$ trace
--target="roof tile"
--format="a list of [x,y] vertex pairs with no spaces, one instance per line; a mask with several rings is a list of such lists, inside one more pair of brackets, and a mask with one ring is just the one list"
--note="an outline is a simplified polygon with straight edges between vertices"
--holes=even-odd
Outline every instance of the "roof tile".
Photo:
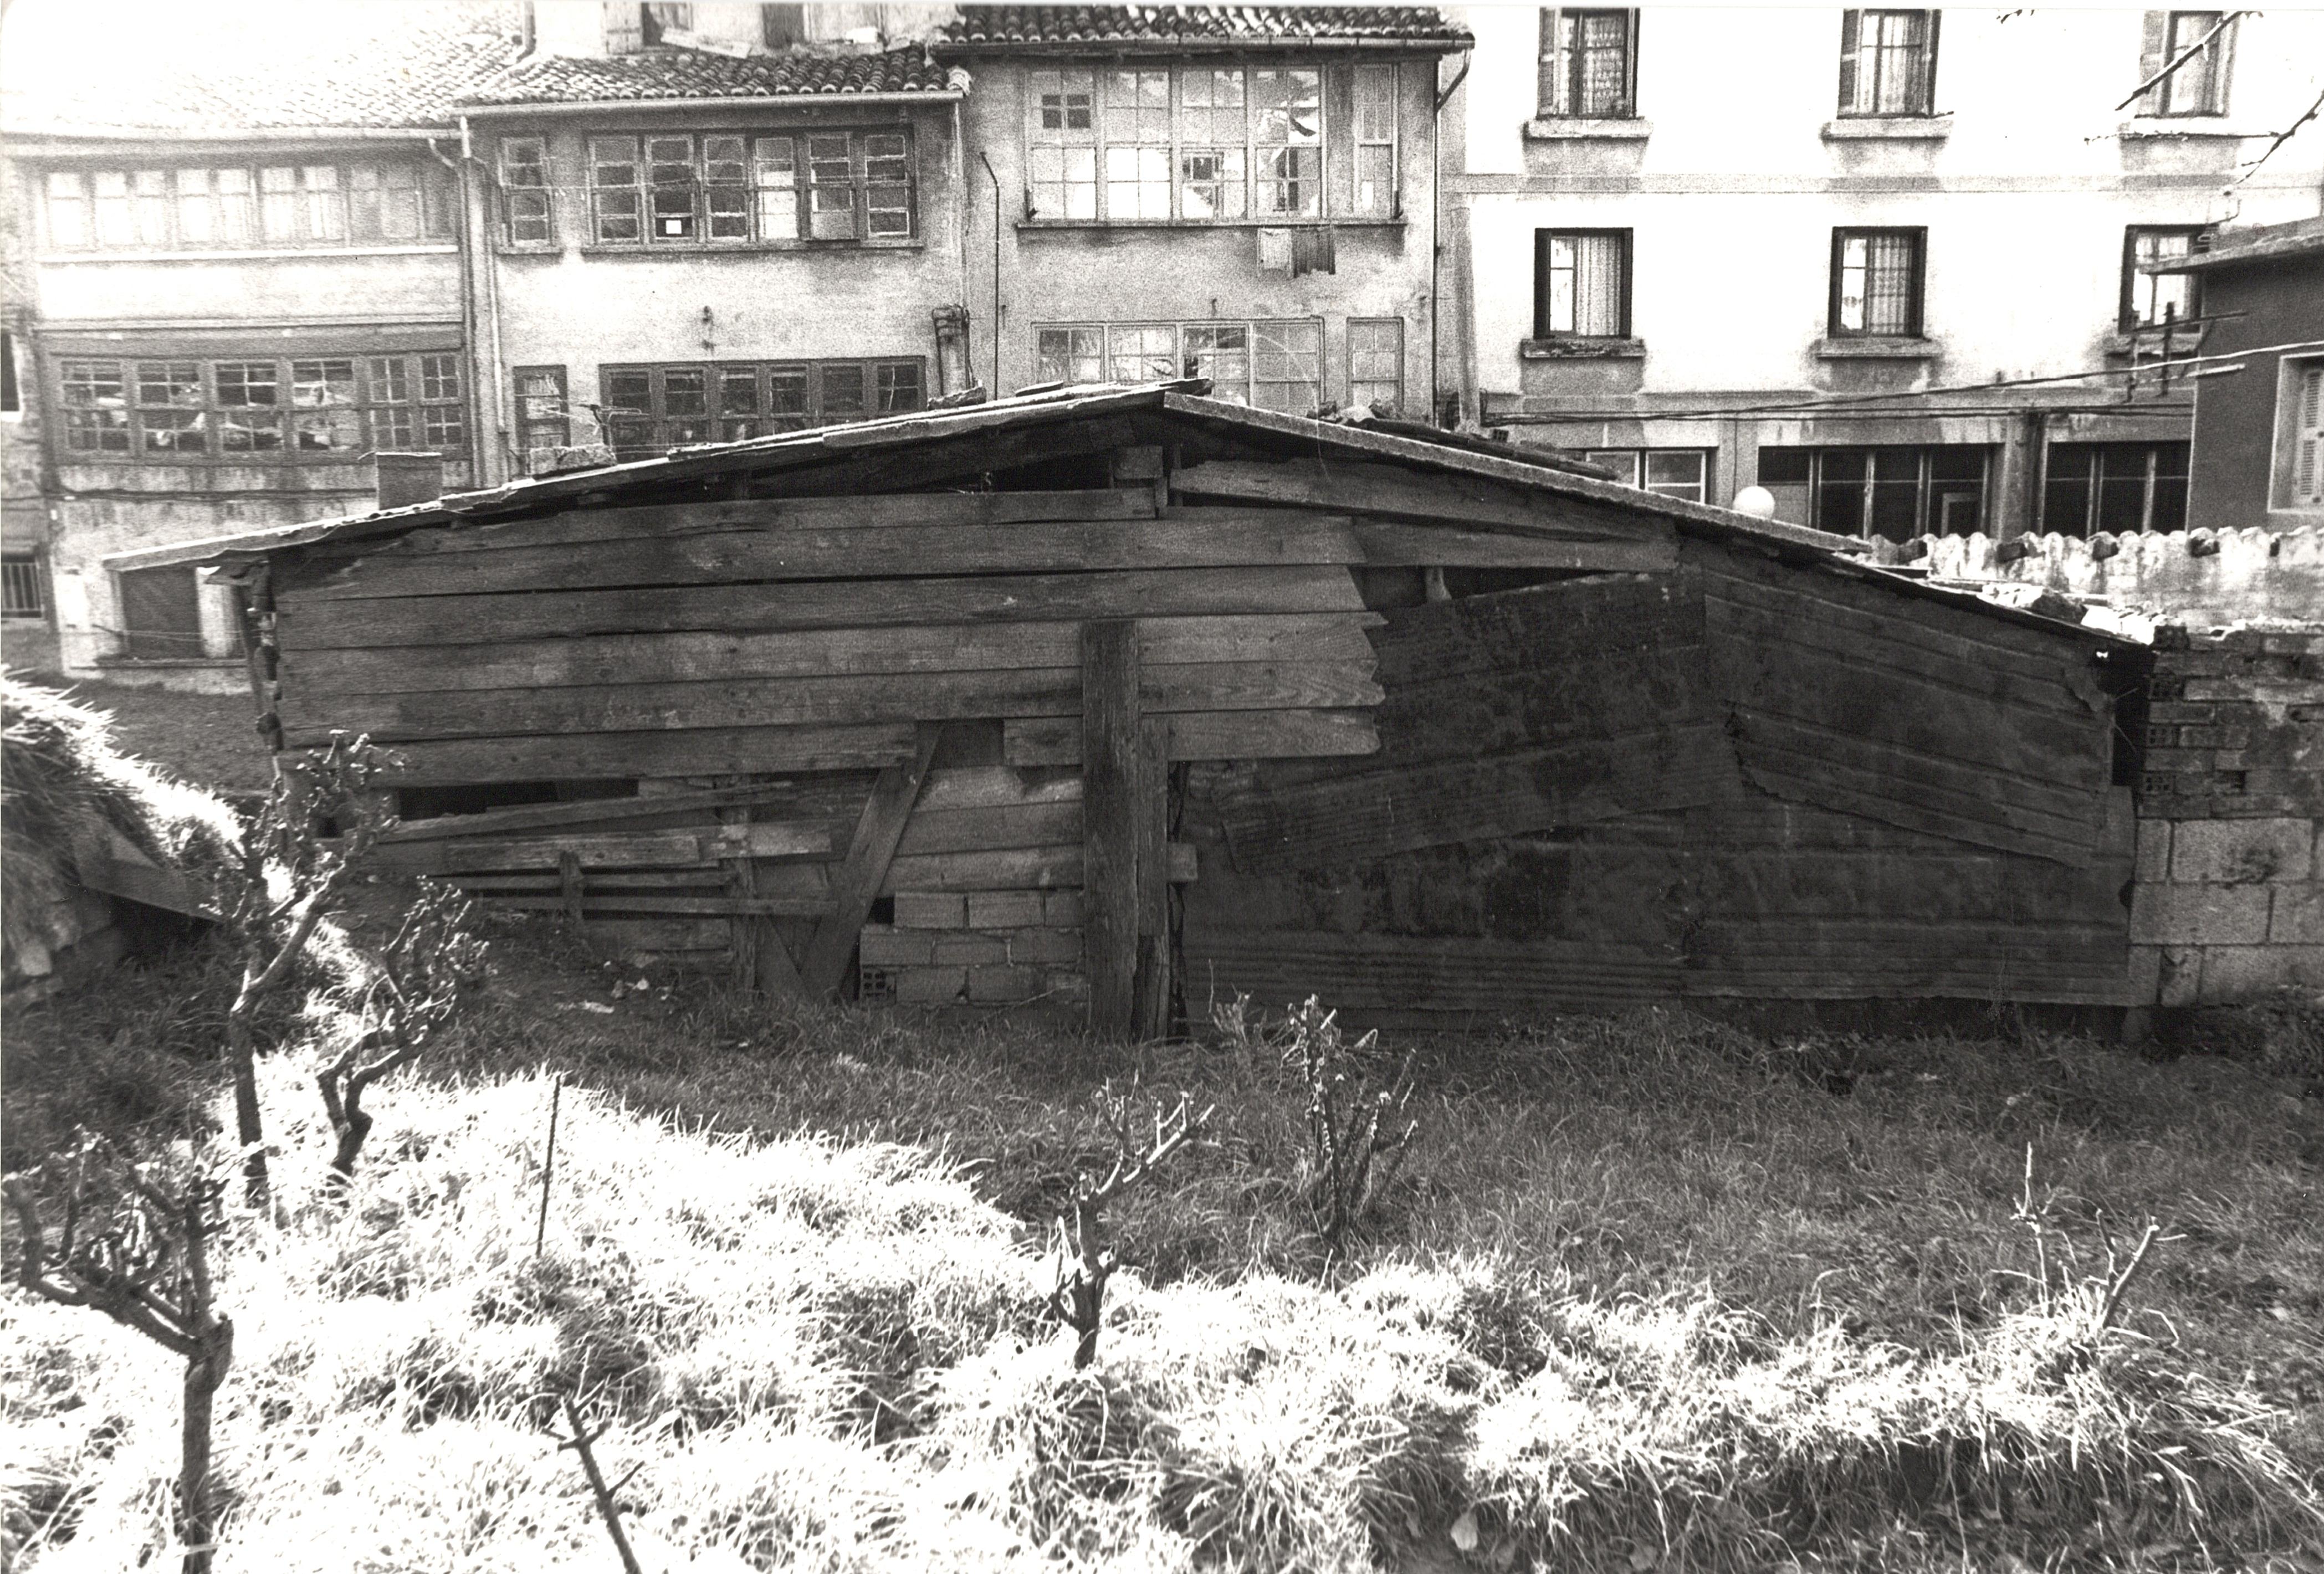
[[466,106],[484,106],[689,98],[713,99],[788,96],[938,92],[947,89],[947,72],[917,47],[874,53],[793,52],[735,57],[683,48],[656,47],[637,53],[604,58],[540,56],[518,63],[464,97]]
[[1111,50],[1143,46],[1163,49],[1219,44],[1291,46],[1351,42],[1431,44],[1459,48],[1471,41],[1469,35],[1428,6],[1263,5],[1259,6],[1148,5],[1100,6],[1001,5],[964,7],[958,18],[944,26],[934,47],[938,53],[995,53],[1015,49],[1088,46]]

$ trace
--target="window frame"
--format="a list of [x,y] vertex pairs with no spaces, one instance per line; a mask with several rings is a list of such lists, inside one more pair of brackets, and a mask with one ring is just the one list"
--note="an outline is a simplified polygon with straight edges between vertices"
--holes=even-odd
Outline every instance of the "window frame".
[[[1634,231],[1629,228],[1605,228],[1546,227],[1535,230],[1534,339],[1606,344],[1628,341],[1633,338]],[[1612,239],[1618,243],[1619,276],[1617,333],[1595,334],[1573,329],[1554,329],[1550,326],[1552,260],[1555,240],[1560,239]]]
[[[604,412],[600,437],[619,462],[661,456],[679,447],[738,441],[926,409],[928,394],[927,358],[912,355],[890,356],[600,364],[597,369],[599,397]],[[617,376],[647,378],[648,409],[617,415],[612,392]],[[701,377],[702,410],[670,412],[670,374]],[[862,400],[862,410],[832,411],[834,373],[844,382],[850,373],[857,377]],[[917,391],[911,402],[881,407],[886,383],[908,368]],[[746,412],[724,407],[725,393],[746,375],[752,382],[753,409]],[[795,412],[779,406],[776,388],[798,376],[800,408]],[[698,420],[706,429],[704,437],[663,441],[675,422]],[[653,428],[648,442],[624,442],[620,436],[634,422]],[[724,428],[747,422],[765,429],[731,434]]]
[[10,552],[0,555],[0,619],[11,622],[48,621],[50,610],[42,564],[39,552]]
[[[1285,227],[1337,222],[1388,223],[1403,221],[1403,104],[1406,62],[1387,60],[1353,64],[1296,55],[1280,60],[1256,60],[1160,62],[1141,59],[1061,60],[1038,63],[1028,74],[1019,133],[1023,159],[1021,222],[1029,226]],[[1272,140],[1263,133],[1261,78],[1293,74],[1314,78],[1314,133]],[[1367,151],[1387,150],[1388,177],[1384,205],[1360,203]],[[1168,93],[1165,106],[1120,97],[1116,78],[1164,77]],[[1158,152],[1168,179],[1164,212],[1148,213],[1142,162]],[[1387,137],[1365,136],[1364,96],[1369,93],[1387,107]],[[1207,213],[1190,212],[1189,191],[1216,190]],[[1138,196],[1139,213],[1117,216],[1117,189]],[[1215,154],[1211,179],[1194,179],[1193,161]],[[1236,104],[1217,104],[1222,77],[1236,82]],[[1239,110],[1240,128],[1235,138],[1219,134]],[[1204,102],[1190,103],[1189,86],[1199,78]],[[1292,190],[1314,191],[1313,205],[1291,199]],[[1159,112],[1167,134],[1157,139],[1151,120]],[[1282,205],[1268,207],[1263,194],[1271,187]]]
[[[355,465],[373,452],[418,446],[441,452],[448,462],[467,463],[473,457],[466,353],[447,347],[424,350],[308,349],[295,354],[60,354],[51,358],[47,387],[57,411],[56,462],[61,465]],[[334,410],[348,410],[355,441],[346,448],[300,449],[300,418]],[[227,383],[273,390],[270,403],[228,403]],[[270,435],[274,441],[263,446],[227,447],[228,429]],[[113,402],[75,402],[75,386],[114,387]],[[190,431],[199,434],[199,447],[156,447],[157,439]],[[330,396],[338,382],[327,369],[342,362],[348,365],[346,400]],[[118,415],[117,421],[74,421],[81,412]],[[192,413],[191,423],[161,419],[165,411]],[[76,443],[76,432],[98,433],[97,443]],[[321,390],[320,396],[300,403],[300,387]],[[122,434],[118,446],[101,441],[108,431]],[[272,411],[271,423],[254,413]]]
[[[1650,446],[1607,447],[1566,450],[1577,458],[1609,468],[1618,468],[1606,461],[1618,456],[1628,464],[1632,479],[1624,483],[1657,496],[1707,504],[1711,502],[1711,491],[1716,465],[1717,449],[1689,446]],[[1674,483],[1655,481],[1651,473],[1655,457],[1688,456],[1696,462],[1696,477],[1692,483],[1675,483],[1690,487],[1692,492],[1667,490]]]
[[[1941,496],[1968,487],[1968,482],[1936,474],[1941,454],[1971,451],[1978,456],[1977,521],[1971,531],[1983,529],[1991,519],[1997,477],[1995,446],[1979,444],[1824,445],[1769,446],[1761,449],[1757,483],[1771,489],[1805,486],[1806,518],[1790,521],[1860,538],[1910,539],[1914,537],[1886,538],[1876,528],[1878,484],[1902,485],[1904,482],[1880,474],[1882,456],[1909,453],[1914,458],[1914,535],[1943,534]],[[1849,531],[1839,531],[1836,523],[1824,522],[1824,499],[1828,489],[1844,483],[1828,479],[1825,470],[1836,456],[1862,461],[1862,480],[1845,483],[1860,488],[1858,520]],[[1804,456],[1804,482],[1770,477],[1767,461],[1775,456]]]
[[[1191,376],[1211,376],[1214,384],[1212,397],[1243,402],[1250,408],[1282,409],[1259,403],[1257,391],[1261,382],[1282,387],[1311,386],[1299,379],[1260,377],[1263,355],[1313,355],[1314,408],[1320,408],[1324,399],[1327,345],[1323,318],[1319,316],[1297,318],[1226,318],[1171,320],[1129,318],[1106,321],[1068,320],[1037,322],[1031,326],[1037,382],[1058,381],[1044,375],[1050,364],[1042,342],[1044,335],[1096,336],[1097,382],[1153,382]],[[1116,370],[1119,336],[1132,331],[1148,334],[1168,332],[1171,374],[1168,378],[1122,378]],[[1240,355],[1240,391],[1222,390],[1213,371],[1200,369],[1199,357]],[[1221,344],[1190,350],[1187,335],[1239,332],[1242,337],[1240,350]],[[1262,345],[1262,336],[1271,332],[1285,338],[1293,331],[1314,335],[1313,352],[1286,344],[1272,348]],[[1068,351],[1076,365],[1088,359],[1077,345]],[[1159,354],[1151,350],[1132,352],[1133,355]]]
[[[1919,340],[1926,338],[1926,276],[1928,252],[1926,226],[1835,226],[1831,231],[1826,334],[1831,339],[1871,340],[1890,339]],[[1872,327],[1868,307],[1866,327],[1847,329],[1841,323],[1842,286],[1846,242],[1858,238],[1906,237],[1912,241],[1912,260],[1909,284],[1909,327],[1903,332]],[[1870,301],[1871,254],[1868,246],[1867,276],[1867,301]]]
[[[1941,10],[1876,6],[1843,11],[1836,117],[1868,119],[1927,118],[1934,116]],[[1912,83],[1914,102],[1904,107],[1883,107],[1880,103],[1880,83],[1886,79],[1886,69],[1877,69],[1868,96],[1864,87],[1868,49],[1876,51],[1869,58],[1877,69],[1886,57],[1885,51],[1896,46],[1866,44],[1864,23],[1868,17],[1918,17],[1920,33],[1907,47],[1917,80]]]
[[[922,245],[918,139],[910,124],[893,124],[825,127],[589,131],[580,133],[588,220],[583,247],[588,251],[706,253],[755,249],[909,248]],[[686,194],[690,234],[657,235],[656,193]],[[687,142],[689,180],[655,182],[654,170],[678,168],[674,159],[654,163],[651,144]],[[632,197],[639,233],[635,238],[607,235],[608,198]],[[815,157],[816,143],[844,139],[846,179],[817,179],[816,171],[842,161]],[[769,194],[787,190],[791,194],[792,224],[788,234],[770,233]],[[712,233],[724,215],[739,215],[748,233],[728,236]],[[739,144],[739,160],[712,160],[710,143],[730,140]],[[873,233],[877,216],[902,212],[902,233]],[[844,211],[846,234],[816,234],[818,221]],[[634,155],[627,160],[600,158],[600,147],[626,141]],[[837,189],[846,191],[845,207],[816,206],[816,197]],[[601,170],[627,167],[635,178],[619,184],[601,180]],[[712,164],[734,163],[740,173],[727,179],[712,179]],[[787,164],[768,156],[777,143],[789,144]],[[901,143],[900,152],[874,151],[874,144],[892,138]],[[720,195],[731,195],[740,206],[722,209]],[[779,167],[788,177],[782,184],[768,180]]]
[[[2183,235],[2190,240],[2189,255],[2208,250],[2217,226],[2206,224],[2190,225],[2129,225],[2125,226],[2119,299],[2117,305],[2117,328],[2124,333],[2161,327],[2163,319],[2144,320],[2135,315],[2135,298],[2140,281],[2160,282],[2154,276],[2141,272],[2142,262],[2137,253],[2140,240],[2148,236]],[[2189,311],[2173,320],[2182,323],[2201,315],[2201,275],[2191,273],[2173,276],[2186,281]]]
[[[1638,8],[1600,7],[1543,7],[1540,13],[1540,31],[1537,45],[1536,118],[1546,120],[1637,119],[1638,55],[1641,18]],[[1623,82],[1617,108],[1591,108],[1582,106],[1582,84],[1586,74],[1587,51],[1569,46],[1565,34],[1567,23],[1609,16],[1622,19]]]
[[[1401,318],[1351,318],[1346,323],[1346,401],[1350,406],[1362,405],[1376,411],[1379,400],[1359,400],[1357,391],[1360,386],[1384,384],[1388,379],[1359,376],[1359,354],[1392,355],[1395,369],[1394,393],[1389,401],[1392,419],[1411,419],[1405,408],[1405,323]],[[1393,345],[1373,345],[1360,351],[1358,337],[1360,331],[1393,329]]]
[[[39,183],[42,244],[46,253],[64,256],[169,254],[191,252],[365,251],[409,247],[456,248],[456,187],[437,166],[421,158],[381,157],[240,164],[169,162],[127,168],[93,163],[45,170]],[[58,220],[60,182],[74,182],[80,214],[79,240],[60,237]],[[412,235],[387,234],[385,192],[411,191]],[[358,225],[358,195],[366,191],[383,194],[374,224]],[[105,202],[123,204],[115,218],[126,238],[107,239]],[[189,235],[189,214],[197,199],[207,206],[202,235]],[[124,187],[119,194],[99,193],[99,183],[117,176]],[[242,207],[239,223],[223,223],[231,200]],[[239,179],[239,191],[222,188],[221,176]],[[409,174],[410,185],[392,184],[391,175]],[[204,177],[199,190],[189,183],[194,175]]]
[[[2239,19],[2222,10],[2190,11],[2147,11],[2139,81],[2162,70],[2181,51],[2218,27],[2218,34],[2200,53],[2194,55],[2141,95],[2135,113],[2142,117],[2163,119],[2216,118],[2227,115],[2234,51]],[[2201,69],[2202,88],[2199,103],[2192,107],[2173,108],[2172,101],[2184,72],[2198,67]],[[2207,18],[2209,22],[2195,30],[2186,42],[2178,41],[2181,18]]]
[[[2270,511],[2324,512],[2324,357],[2286,355],[2280,360],[2273,423],[2274,437],[2267,504]],[[2301,491],[2301,471],[2303,456],[2310,462],[2309,490]],[[2314,403],[2303,410],[2302,400],[2313,387]]]
[[[120,621],[116,634],[118,648],[112,659],[133,662],[161,661],[174,663],[230,660],[230,657],[211,657],[201,618],[201,588],[195,566],[165,566],[112,571],[113,589]],[[193,615],[192,630],[137,625],[131,623],[132,597],[128,586],[134,579],[183,587]],[[189,641],[192,649],[180,649],[176,642]],[[163,649],[152,649],[159,641]]]
[[[2191,478],[2191,444],[2184,440],[2167,442],[2099,442],[2052,440],[2044,444],[2042,457],[2040,531],[2088,539],[2101,532],[2102,487],[2109,478],[2105,467],[2108,454],[2133,450],[2140,452],[2140,509],[2135,531],[2168,531],[2186,529]],[[2066,481],[2057,473],[2061,458],[2069,456],[2084,464],[2084,474],[2075,479],[2082,488],[2082,519],[2070,528],[2052,517],[2052,487]],[[2156,508],[2160,483],[2175,480],[2179,493],[2176,517],[2157,518]],[[2168,450],[2175,450],[2179,467],[2176,476],[2164,475],[2163,459]]]

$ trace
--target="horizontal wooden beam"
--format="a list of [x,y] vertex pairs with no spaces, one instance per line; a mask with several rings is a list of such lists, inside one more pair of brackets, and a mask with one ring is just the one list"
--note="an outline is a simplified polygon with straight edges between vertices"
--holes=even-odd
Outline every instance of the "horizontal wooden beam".
[[[1073,667],[1078,657],[1078,621],[1043,621],[1003,623],[943,623],[871,629],[821,629],[770,633],[662,632],[555,637],[476,644],[423,644],[377,649],[286,650],[279,663],[282,686],[312,705],[323,695],[693,681],[708,678],[812,677]],[[1379,613],[1359,612],[1139,618],[1141,662],[1147,666],[1204,662],[1369,662],[1371,651],[1363,631],[1384,621]]]
[[[1083,883],[1084,849],[1077,843],[1068,846],[995,850],[897,857],[891,863],[881,891],[887,896],[905,892],[946,893],[1080,888]],[[1170,843],[1167,851],[1169,882],[1187,885],[1198,878],[1199,862],[1195,848],[1188,843]]]
[[912,729],[905,723],[830,727],[761,726],[454,740],[399,744],[390,751],[393,761],[381,775],[384,785],[404,786],[626,778],[732,774],[790,774],[881,768],[908,750]]
[[[1170,758],[1175,760],[1277,759],[1371,755],[1380,744],[1371,712],[1362,709],[1257,711],[1180,713],[1168,716]],[[1004,726],[1004,756],[1010,764],[1021,766],[1071,765],[1081,762],[1081,739],[1077,718],[1011,719]]]
[[642,796],[631,796],[515,805],[479,812],[398,822],[381,840],[392,843],[481,836],[503,836],[523,830],[564,829],[616,820],[690,815],[722,806],[777,803],[798,799],[800,788],[788,783]]
[[[591,891],[583,897],[582,909],[586,916],[632,914],[687,915],[798,918],[822,918],[833,912],[831,899],[780,897],[741,898],[719,896],[628,895]],[[567,906],[562,895],[493,894],[479,896],[478,899],[496,907],[522,910],[561,910]]]
[[623,832],[539,839],[449,839],[405,843],[382,843],[371,854],[372,866],[384,871],[417,874],[441,874],[558,867],[563,854],[576,856],[585,870],[706,865],[728,858],[827,858],[833,855],[835,840],[830,821],[789,823],[768,822],[688,830]]
[[[1078,714],[1082,700],[1075,669],[1026,669],[881,677],[747,680],[378,695],[340,695],[315,703],[284,695],[281,706],[286,742],[293,747],[325,744],[334,732],[361,732],[391,748],[406,741],[746,725],[853,724]],[[1156,668],[1142,697],[1148,712],[1303,710],[1363,707],[1379,703],[1383,692],[1368,677],[1369,658],[1362,665],[1185,664]]]
[[429,595],[339,603],[287,592],[278,595],[278,638],[290,650],[465,643],[599,633],[881,627],[950,622],[1286,612],[1360,612],[1366,610],[1351,577],[1344,567],[1243,567],[661,587],[479,594],[452,603]]

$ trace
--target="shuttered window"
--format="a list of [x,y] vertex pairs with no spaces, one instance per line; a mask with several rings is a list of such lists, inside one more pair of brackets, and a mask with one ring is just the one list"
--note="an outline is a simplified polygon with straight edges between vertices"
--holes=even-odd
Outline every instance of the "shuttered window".
[[2324,361],[2296,364],[2292,368],[2293,403],[2292,457],[2290,505],[2306,508],[2324,506]]
[[1536,337],[1628,338],[1630,331],[1630,270],[1631,232],[1625,230],[1536,231]]
[[1843,12],[1838,112],[1842,116],[1923,116],[1932,114],[1940,13],[1931,10],[1865,10]]
[[1628,118],[1635,115],[1636,47],[1639,15],[1636,10],[1579,10],[1554,8],[1542,12],[1538,109],[1541,117]]

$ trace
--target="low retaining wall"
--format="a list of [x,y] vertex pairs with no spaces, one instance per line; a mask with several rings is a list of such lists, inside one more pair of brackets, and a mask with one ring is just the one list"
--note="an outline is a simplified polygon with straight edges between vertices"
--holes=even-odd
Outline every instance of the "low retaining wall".
[[2290,999],[2324,1004],[2324,631],[2191,634],[2182,627],[2157,631],[2144,768],[2137,790],[2137,856],[2132,921],[2134,977],[2141,995],[2164,1007],[2258,1003]]
[[2052,534],[2023,536],[2002,541],[1981,535],[1923,538],[1901,545],[1883,544],[1882,562],[1923,566],[1932,578],[2024,584],[2088,597],[2103,597],[2117,607],[2150,610],[2191,628],[2264,621],[2324,623],[2324,530],[2310,529],[2274,532],[2255,528],[2245,529],[2127,533],[2084,539]]

